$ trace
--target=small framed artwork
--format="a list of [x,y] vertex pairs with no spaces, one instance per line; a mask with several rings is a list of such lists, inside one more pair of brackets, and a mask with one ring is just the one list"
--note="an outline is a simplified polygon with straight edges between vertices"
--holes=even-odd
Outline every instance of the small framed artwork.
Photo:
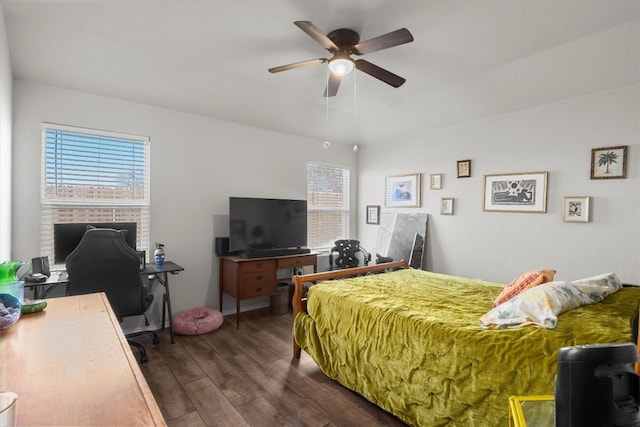
[[367,205],[366,208],[366,216],[367,214],[366,223],[369,224],[380,224],[380,206],[378,205]]
[[457,176],[458,178],[462,178],[471,177],[471,160],[460,160],[458,161],[457,162]]
[[627,156],[628,146],[615,146],[613,147],[605,147],[592,149],[591,158],[591,179],[623,179],[627,177]]
[[385,205],[388,207],[421,207],[421,174],[417,174],[399,175],[386,177],[385,190]]
[[453,211],[454,199],[452,198],[441,198],[440,209],[440,214],[443,215],[453,215]]
[[430,177],[430,189],[435,190],[443,189],[442,188],[442,174],[431,174]]
[[489,175],[484,175],[484,186],[483,211],[513,212],[542,213],[546,213],[547,172],[530,172],[526,173],[497,174]]
[[567,196],[563,198],[563,221],[568,222],[589,222],[589,205],[590,197],[586,196]]

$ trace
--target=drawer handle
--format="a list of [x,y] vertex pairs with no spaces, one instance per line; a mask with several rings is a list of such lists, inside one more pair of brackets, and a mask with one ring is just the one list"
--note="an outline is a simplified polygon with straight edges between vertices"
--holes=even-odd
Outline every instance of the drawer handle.
[[262,290],[262,288],[257,288],[257,292],[261,292]]
[[258,279],[256,280],[261,280],[262,278],[261,274],[260,276],[259,274],[256,278]]
[[262,266],[262,264],[260,263],[258,263],[256,264],[257,268],[261,268]]

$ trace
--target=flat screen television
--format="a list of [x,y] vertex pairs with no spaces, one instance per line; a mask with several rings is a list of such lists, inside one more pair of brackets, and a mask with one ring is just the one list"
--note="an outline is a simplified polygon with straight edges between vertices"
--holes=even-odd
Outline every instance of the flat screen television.
[[125,239],[126,243],[136,251],[137,224],[134,222],[126,222],[94,223],[90,222],[88,223],[58,223],[54,224],[54,264],[64,264],[67,257],[77,246],[85,233],[88,225],[98,228],[108,228],[120,230],[128,230]]
[[310,252],[306,249],[307,241],[307,204],[306,200],[230,197],[229,202],[229,228],[230,232],[229,241],[229,251],[250,257],[265,256],[274,256]]

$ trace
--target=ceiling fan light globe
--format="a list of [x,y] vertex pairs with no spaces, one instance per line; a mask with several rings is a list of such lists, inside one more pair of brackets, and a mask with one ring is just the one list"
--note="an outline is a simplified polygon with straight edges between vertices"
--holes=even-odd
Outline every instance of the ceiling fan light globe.
[[352,60],[343,58],[339,58],[333,60],[329,62],[329,68],[331,72],[339,76],[345,76],[352,72],[354,68],[354,64]]

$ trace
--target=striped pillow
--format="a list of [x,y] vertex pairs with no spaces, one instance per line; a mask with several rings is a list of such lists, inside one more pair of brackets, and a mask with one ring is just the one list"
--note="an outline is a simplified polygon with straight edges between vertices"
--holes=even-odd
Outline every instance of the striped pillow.
[[494,302],[492,307],[494,308],[507,301],[526,290],[546,282],[553,281],[556,270],[535,270],[522,274],[503,289],[497,298]]

